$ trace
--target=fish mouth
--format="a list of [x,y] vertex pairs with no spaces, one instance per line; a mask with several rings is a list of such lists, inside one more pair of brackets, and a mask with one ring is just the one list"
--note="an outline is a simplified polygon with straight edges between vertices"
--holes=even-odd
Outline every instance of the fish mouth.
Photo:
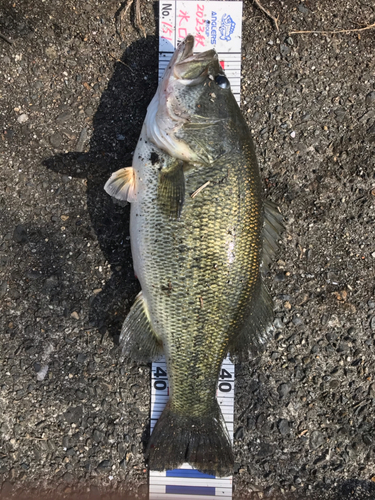
[[188,35],[176,50],[171,62],[171,66],[173,69],[173,74],[175,78],[183,81],[183,83],[190,85],[195,85],[201,83],[207,76],[209,66],[213,60],[217,59],[217,54],[215,50],[211,49],[201,53],[193,54],[194,42],[194,35]]
[[196,115],[190,99],[183,96],[184,87],[194,87],[204,83],[215,63],[218,64],[218,57],[214,49],[193,55],[195,37],[189,34],[178,47],[166,69],[162,80],[155,95],[148,108],[145,123],[145,128],[147,136],[157,147],[166,152],[172,157],[188,162],[208,164],[209,158],[200,153],[196,152],[183,140],[176,135],[185,124],[193,125],[208,126],[212,124],[212,120],[208,121]]

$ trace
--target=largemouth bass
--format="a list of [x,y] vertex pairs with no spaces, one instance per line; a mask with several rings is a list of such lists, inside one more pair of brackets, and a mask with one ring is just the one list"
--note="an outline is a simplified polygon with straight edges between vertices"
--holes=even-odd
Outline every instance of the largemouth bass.
[[190,35],[178,47],[150,104],[134,155],[132,166],[114,173],[104,187],[110,195],[131,201],[130,232],[134,268],[142,289],[124,322],[120,339],[124,354],[136,360],[151,361],[165,353],[170,389],[170,399],[155,427],[148,446],[149,465],[152,470],[163,470],[177,467],[186,462],[202,471],[224,476],[233,472],[233,453],[229,437],[216,397],[218,377],[222,361],[227,354],[259,353],[270,334],[267,329],[272,319],[272,302],[262,282],[261,267],[266,268],[277,247],[277,240],[282,227],[281,217],[275,206],[269,204],[267,209],[262,201],[260,176],[251,136],[214,49],[193,56],[194,37]]

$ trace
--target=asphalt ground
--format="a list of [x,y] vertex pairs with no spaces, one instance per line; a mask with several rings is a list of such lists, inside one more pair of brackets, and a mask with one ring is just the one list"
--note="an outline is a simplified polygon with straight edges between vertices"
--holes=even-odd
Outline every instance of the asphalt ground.
[[[114,202],[102,189],[111,172],[130,165],[145,113],[157,85],[157,3],[141,0],[141,18],[147,37],[134,24],[134,4],[123,17],[124,5],[116,1],[0,0],[0,497],[73,498],[143,498],[148,492],[148,472],[143,453],[148,436],[150,397],[150,366],[124,365],[119,358],[118,340],[121,324],[140,288],[132,269],[129,236],[129,206]],[[269,18],[250,1],[245,0],[243,23],[242,110],[255,139],[266,197],[278,203],[287,223],[280,250],[266,283],[275,300],[275,337],[261,358],[236,366],[234,498],[375,499],[375,360],[374,231],[375,209],[375,29],[362,29],[375,23],[375,7],[372,0],[325,1],[264,0],[262,5],[278,18],[279,32]],[[296,30],[346,32],[292,34]]]

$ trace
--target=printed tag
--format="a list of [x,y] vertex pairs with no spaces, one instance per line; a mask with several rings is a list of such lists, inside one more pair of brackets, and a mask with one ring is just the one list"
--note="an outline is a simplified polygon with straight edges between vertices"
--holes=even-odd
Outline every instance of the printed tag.
[[192,0],[177,1],[173,2],[161,2],[159,6],[160,13],[159,36],[159,78],[160,80],[168,63],[176,47],[189,34],[195,35],[195,43],[194,52],[202,52],[214,48],[218,53],[221,64],[231,84],[232,92],[240,104],[241,53],[242,31],[242,2],[236,1],[213,1],[199,2]]

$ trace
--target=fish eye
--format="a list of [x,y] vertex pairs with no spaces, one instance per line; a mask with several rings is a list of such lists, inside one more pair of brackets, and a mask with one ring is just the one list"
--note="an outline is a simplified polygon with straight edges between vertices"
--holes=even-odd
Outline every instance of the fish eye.
[[229,81],[226,76],[222,74],[218,74],[215,78],[215,81],[220,88],[226,89],[230,87],[230,85]]

